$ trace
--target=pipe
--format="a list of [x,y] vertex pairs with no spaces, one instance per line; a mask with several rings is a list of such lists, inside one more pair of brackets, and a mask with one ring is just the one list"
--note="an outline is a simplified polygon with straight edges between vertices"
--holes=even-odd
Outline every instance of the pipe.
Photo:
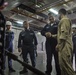
[[6,50],[5,49],[7,56],[8,56],[12,59],[20,63],[20,65],[21,63],[23,67],[24,66],[31,71],[37,74],[38,75],[46,75],[44,73],[37,69],[33,67],[25,62],[23,62],[20,60],[19,60],[17,56]]
[[64,2],[63,1],[59,1],[61,0],[57,1],[53,3],[49,3],[38,9],[35,11],[39,12],[51,6],[53,6],[60,3],[60,2]]
[[[73,1],[75,0],[70,0],[66,2],[62,1],[59,2],[61,3],[57,2],[57,4],[55,3],[54,5],[54,3],[51,5],[47,4],[47,5],[41,8],[36,10],[36,12],[42,12],[50,9],[51,8],[60,6],[64,4],[66,4],[72,1]],[[48,6],[50,7],[47,7]],[[45,8],[46,8],[46,9],[45,10]],[[43,11],[43,9],[44,9],[44,10]]]
[[[38,30],[41,30],[43,27],[33,23],[29,23],[30,25],[30,27],[35,28]],[[8,17],[5,18],[8,20],[12,21],[16,21],[18,20],[8,18]],[[17,27],[13,27],[13,29],[17,29]],[[23,27],[19,29],[20,31]],[[34,28],[34,30],[35,30],[35,29]]]
[[[70,0],[66,2],[62,1],[58,1],[54,3],[50,4],[52,3],[47,4],[41,8],[37,9],[36,12],[36,13],[40,13],[48,10],[51,8],[60,6],[64,4],[66,4],[74,0]],[[36,14],[34,14],[29,15],[32,16]],[[60,4],[58,3],[61,2]],[[50,8],[50,6],[51,6],[51,7]],[[45,8],[46,8],[46,9],[45,10]]]
[[15,8],[10,11],[12,11],[19,14],[32,18],[45,24],[48,24],[44,21],[42,21],[29,15],[30,14],[26,14],[25,11],[23,14],[22,10],[17,10],[19,9]]
[[48,18],[48,16],[43,13],[36,13],[36,9],[34,9],[26,5],[22,4],[21,4],[18,6],[16,7],[21,9],[23,10],[21,11],[26,10],[32,13],[40,16],[46,18]]

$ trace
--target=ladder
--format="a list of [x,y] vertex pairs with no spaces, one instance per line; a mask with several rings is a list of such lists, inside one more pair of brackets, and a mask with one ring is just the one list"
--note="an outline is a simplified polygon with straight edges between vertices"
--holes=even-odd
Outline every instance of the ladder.
[[4,41],[5,43],[5,20],[3,15],[0,11],[0,75],[4,75],[5,60],[4,61],[5,57],[5,50],[4,49],[5,45]]

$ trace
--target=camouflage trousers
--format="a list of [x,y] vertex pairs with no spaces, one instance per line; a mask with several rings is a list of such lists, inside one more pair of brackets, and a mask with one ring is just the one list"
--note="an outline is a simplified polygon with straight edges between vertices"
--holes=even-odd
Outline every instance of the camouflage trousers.
[[60,52],[58,53],[59,55],[59,63],[61,71],[61,75],[76,75],[72,66],[71,57],[70,55],[66,55],[68,54],[64,52]]

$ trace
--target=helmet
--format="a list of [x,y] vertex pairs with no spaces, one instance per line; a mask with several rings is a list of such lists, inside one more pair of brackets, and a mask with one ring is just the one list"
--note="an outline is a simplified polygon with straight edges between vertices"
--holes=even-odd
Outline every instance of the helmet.
[[73,23],[72,28],[76,28],[76,25],[74,24]]
[[10,21],[6,21],[6,26],[12,26],[12,23]]

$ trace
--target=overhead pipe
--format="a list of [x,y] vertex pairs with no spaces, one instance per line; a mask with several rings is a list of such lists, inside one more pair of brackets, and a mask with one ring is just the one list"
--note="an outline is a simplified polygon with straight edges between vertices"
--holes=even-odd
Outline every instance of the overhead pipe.
[[15,8],[10,11],[12,11],[19,14],[32,18],[36,20],[45,24],[47,24],[47,22],[40,20],[31,16],[30,15],[23,12],[21,11],[23,10],[17,10],[19,9]]
[[51,6],[53,6],[60,3],[60,2],[64,2],[62,0],[58,0],[60,1],[57,1],[53,3],[49,3],[38,9],[35,11],[39,12]]
[[33,72],[37,75],[46,75],[46,74],[35,68],[25,62],[23,62],[17,58],[19,57],[13,54],[7,50],[5,50],[7,56],[14,60],[18,62],[23,66],[24,66],[28,69]]
[[[60,6],[64,4],[66,4],[74,0],[70,0],[66,2],[62,1],[58,1],[54,3],[50,4],[52,3],[50,3],[44,6],[43,7],[36,10],[36,13],[40,13],[48,10],[51,8]],[[31,16],[32,16],[36,14],[31,14]],[[60,3],[59,4],[59,2],[60,2]]]
[[46,5],[41,8],[37,9],[36,12],[42,12],[50,9],[51,8],[60,6],[64,4],[66,4],[72,1],[75,1],[73,0],[65,1],[59,0],[61,1],[58,1],[54,3],[50,4],[52,3],[50,3]]
[[73,9],[76,8],[76,3],[75,5],[71,7],[68,9],[67,8],[68,11]]
[[34,9],[26,5],[22,4],[21,4],[18,6],[16,7],[24,10],[26,10],[32,13],[40,16],[45,18],[49,18],[48,17],[46,14],[42,13],[36,13],[36,9]]
[[[28,7],[33,7],[39,4],[40,3],[44,3],[44,1],[43,0],[39,1],[41,0],[36,0],[34,4],[33,4]],[[32,13],[32,15],[33,15],[33,14]]]
[[43,27],[33,23],[28,23],[34,26],[40,28],[38,27],[42,28],[43,28]]

